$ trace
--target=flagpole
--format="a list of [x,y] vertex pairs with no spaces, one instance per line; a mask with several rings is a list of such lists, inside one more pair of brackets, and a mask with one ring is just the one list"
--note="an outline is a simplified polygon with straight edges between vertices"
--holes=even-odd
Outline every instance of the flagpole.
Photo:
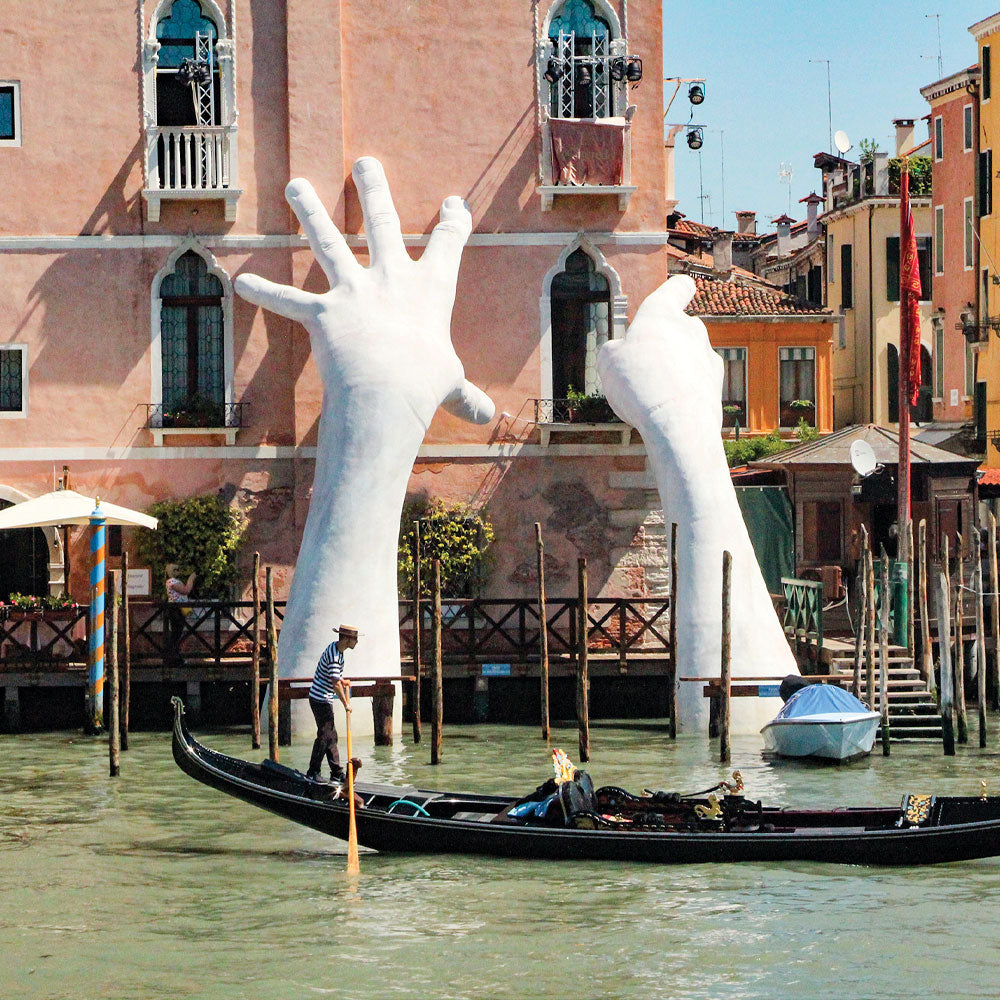
[[897,561],[904,562],[908,560],[906,523],[910,515],[910,347],[911,333],[908,321],[910,314],[910,289],[904,267],[908,246],[909,220],[910,207],[909,203],[908,160],[904,156],[900,171],[900,221],[899,260],[900,292],[898,392],[899,451],[897,485]]

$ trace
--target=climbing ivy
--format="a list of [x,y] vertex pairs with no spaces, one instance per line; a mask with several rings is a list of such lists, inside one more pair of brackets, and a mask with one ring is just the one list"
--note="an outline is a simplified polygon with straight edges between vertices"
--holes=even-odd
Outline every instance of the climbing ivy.
[[[916,156],[908,158],[908,171],[910,179],[909,192],[911,196],[929,196],[932,192],[932,161],[930,157],[924,156]],[[888,161],[889,177],[889,193],[898,194],[900,190],[900,181],[902,162],[902,158],[892,158]]]
[[185,578],[192,572],[197,574],[193,596],[205,599],[224,599],[230,596],[237,581],[237,554],[246,529],[245,518],[216,494],[177,500],[160,501],[152,505],[148,512],[159,520],[158,530],[143,530],[138,533],[137,545],[139,557],[150,566],[154,596],[165,597],[165,566],[176,562],[181,577]]
[[465,504],[446,505],[441,499],[409,501],[404,507],[400,527],[398,554],[398,584],[401,597],[412,594],[414,571],[413,547],[414,537],[413,520],[421,520],[421,591],[426,596],[431,596],[433,584],[433,560],[439,559],[441,563],[442,595],[452,597],[472,596],[477,591],[485,568],[488,551],[494,537],[494,527],[482,514]]

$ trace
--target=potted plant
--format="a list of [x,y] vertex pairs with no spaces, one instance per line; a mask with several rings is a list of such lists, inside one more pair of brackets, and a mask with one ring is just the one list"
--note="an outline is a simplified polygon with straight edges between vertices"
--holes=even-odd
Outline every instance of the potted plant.
[[730,424],[734,429],[734,439],[739,440],[741,427],[740,420],[743,410],[742,404],[736,403],[730,403],[723,406],[723,414],[732,419]]
[[601,423],[614,421],[617,419],[604,396],[596,393],[590,394],[576,390],[571,385],[567,389],[568,419],[570,423]]

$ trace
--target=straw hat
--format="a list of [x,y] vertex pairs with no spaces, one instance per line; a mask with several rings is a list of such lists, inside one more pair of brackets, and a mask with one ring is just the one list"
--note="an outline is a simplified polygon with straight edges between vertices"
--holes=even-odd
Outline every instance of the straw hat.
[[347,638],[356,638],[360,635],[358,629],[354,626],[343,624],[332,630],[336,632],[342,637]]

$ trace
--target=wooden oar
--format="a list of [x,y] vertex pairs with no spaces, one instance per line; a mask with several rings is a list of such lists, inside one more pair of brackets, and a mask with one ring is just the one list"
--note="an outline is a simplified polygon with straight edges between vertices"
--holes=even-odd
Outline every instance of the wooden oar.
[[349,819],[348,844],[347,866],[346,870],[349,875],[355,875],[360,874],[359,852],[356,825],[354,786],[354,772],[351,729],[351,711],[348,706],[346,713],[346,732],[348,791]]

